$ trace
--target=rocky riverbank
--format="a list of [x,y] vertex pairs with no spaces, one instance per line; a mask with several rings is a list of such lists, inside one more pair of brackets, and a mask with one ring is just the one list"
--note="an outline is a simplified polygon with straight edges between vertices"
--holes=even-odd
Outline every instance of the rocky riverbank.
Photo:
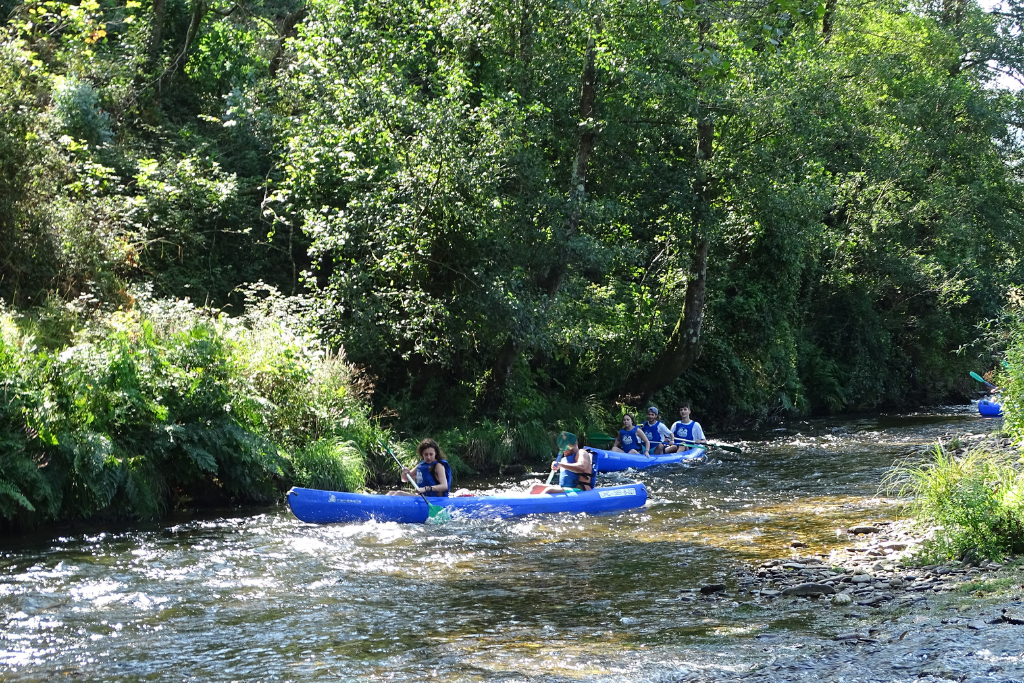
[[[764,623],[756,638],[760,661],[746,671],[693,671],[681,681],[805,681],[809,683],[874,681],[1004,683],[1024,683],[1024,574],[1020,561],[967,563],[953,562],[918,567],[912,559],[932,534],[902,521],[870,523],[837,531],[846,543],[827,554],[802,555],[803,546],[796,541],[790,555],[744,567],[723,583],[707,584],[685,591],[681,599],[692,601],[695,609],[713,606],[756,610],[756,620]],[[770,626],[775,619],[784,621],[801,603],[823,613],[832,628],[812,634],[789,628],[777,630]]]

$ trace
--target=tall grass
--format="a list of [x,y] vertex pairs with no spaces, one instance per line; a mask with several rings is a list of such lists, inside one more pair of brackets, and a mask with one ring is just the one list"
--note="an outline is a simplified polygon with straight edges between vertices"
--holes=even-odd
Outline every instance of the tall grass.
[[904,463],[893,469],[886,481],[886,486],[907,500],[910,511],[920,520],[937,526],[936,536],[927,551],[938,558],[977,558],[1000,559],[1008,554],[1024,551],[1024,464],[1019,453],[1008,453],[977,448],[959,456],[948,451],[941,445],[935,445],[929,460],[919,463]]

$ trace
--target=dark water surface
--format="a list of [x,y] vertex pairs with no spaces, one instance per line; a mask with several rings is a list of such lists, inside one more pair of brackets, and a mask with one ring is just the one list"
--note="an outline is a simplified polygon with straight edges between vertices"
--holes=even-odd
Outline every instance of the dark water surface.
[[[789,542],[799,538],[817,554],[847,542],[836,535],[837,527],[894,518],[893,502],[877,495],[880,480],[894,460],[911,455],[944,434],[990,431],[1002,422],[981,420],[966,406],[904,416],[845,419],[794,424],[783,431],[735,436],[727,441],[744,447],[742,456],[715,450],[709,465],[611,474],[604,483],[644,482],[652,499],[642,510],[605,517],[537,517],[506,521],[455,521],[441,526],[384,524],[313,526],[298,522],[286,509],[108,531],[5,541],[0,546],[0,678],[13,681],[74,680],[135,681],[355,681],[694,680],[694,675],[725,679],[766,657],[765,636],[829,638],[845,625],[820,603],[806,601],[768,612],[735,589],[730,575],[743,564],[787,555]],[[725,582],[735,600],[705,606],[687,590],[709,582]],[[521,486],[515,480],[458,483],[478,490]]]

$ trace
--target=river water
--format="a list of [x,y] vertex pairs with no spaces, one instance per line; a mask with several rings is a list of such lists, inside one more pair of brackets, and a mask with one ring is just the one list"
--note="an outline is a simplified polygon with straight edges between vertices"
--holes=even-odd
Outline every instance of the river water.
[[[774,432],[725,436],[743,455],[715,451],[708,465],[609,475],[604,483],[644,482],[650,490],[650,504],[641,510],[606,517],[550,516],[501,521],[455,521],[442,525],[365,524],[317,526],[300,523],[285,508],[121,528],[4,540],[0,546],[0,678],[5,680],[202,681],[562,681],[579,680],[638,681],[723,680],[761,670],[759,681],[825,680],[842,668],[835,656],[793,658],[787,669],[769,666],[784,648],[818,648],[850,624],[819,602],[805,600],[768,611],[740,592],[730,576],[744,564],[787,555],[793,539],[809,544],[803,553],[822,553],[847,541],[836,536],[837,527],[895,518],[894,502],[878,495],[879,482],[894,460],[913,455],[945,434],[990,431],[1002,421],[981,421],[968,406],[904,415],[794,423]],[[690,590],[710,582],[727,583],[729,599],[706,603]],[[457,482],[475,489],[503,489],[521,485],[517,479]],[[847,680],[857,680],[858,655],[844,651]]]

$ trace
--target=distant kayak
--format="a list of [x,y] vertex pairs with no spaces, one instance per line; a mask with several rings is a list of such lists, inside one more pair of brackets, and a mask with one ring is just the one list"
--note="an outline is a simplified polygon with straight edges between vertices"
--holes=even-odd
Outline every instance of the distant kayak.
[[685,451],[668,454],[647,456],[640,454],[632,453],[628,454],[592,448],[587,448],[596,455],[597,468],[599,473],[620,471],[632,468],[637,469],[645,469],[653,466],[686,462],[697,462],[706,461],[706,455],[704,447],[696,447]]
[[1002,408],[1000,403],[987,398],[979,400],[978,405],[979,414],[984,417],[1002,417]]
[[[452,519],[497,519],[535,514],[554,513],[605,513],[640,507],[647,502],[647,490],[641,483],[622,486],[602,487],[589,491],[560,494],[513,494],[497,496],[430,498],[431,505],[439,506],[447,510]],[[287,494],[288,503],[294,515],[303,522],[319,524],[370,521],[409,523],[424,523],[428,517],[428,507],[420,496],[393,496],[325,491],[294,487]]]

